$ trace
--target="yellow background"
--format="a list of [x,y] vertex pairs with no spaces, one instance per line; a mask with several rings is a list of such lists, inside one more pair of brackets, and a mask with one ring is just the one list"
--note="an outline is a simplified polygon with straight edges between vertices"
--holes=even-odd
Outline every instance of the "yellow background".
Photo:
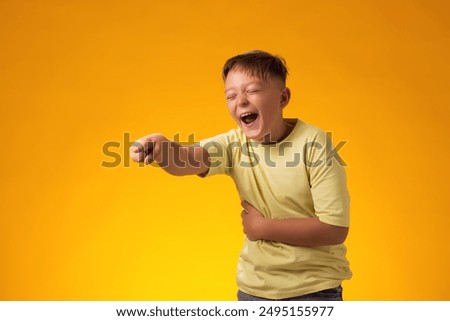
[[1,107],[0,210],[0,300],[235,300],[235,266],[243,239],[238,196],[230,178],[173,177],[154,167],[143,168],[123,162],[114,169],[100,166],[113,160],[102,153],[102,146],[109,141],[121,142],[121,148],[111,148],[123,157],[124,133],[130,133],[132,140],[153,132],[160,132],[171,138],[178,133],[183,141],[193,132],[198,140],[235,127],[226,110],[220,73],[223,62],[234,54],[257,48],[283,55],[291,69],[288,84],[294,95],[284,115],[303,119],[333,133],[333,142],[348,141],[339,152],[346,162],[351,196],[351,231],[346,243],[354,277],[343,285],[346,300],[450,300],[450,282],[449,119],[449,50],[450,30],[448,1],[286,1],[280,0],[240,1],[19,1],[0,1],[0,103]]

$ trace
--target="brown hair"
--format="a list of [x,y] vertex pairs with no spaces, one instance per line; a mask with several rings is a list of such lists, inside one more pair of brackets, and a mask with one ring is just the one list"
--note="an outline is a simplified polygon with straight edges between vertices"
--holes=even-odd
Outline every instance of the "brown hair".
[[259,50],[254,50],[237,55],[227,60],[223,67],[222,74],[223,81],[225,80],[229,72],[233,69],[240,69],[247,72],[252,76],[256,76],[262,79],[267,79],[268,76],[272,76],[280,78],[285,86],[288,71],[285,60],[282,57]]

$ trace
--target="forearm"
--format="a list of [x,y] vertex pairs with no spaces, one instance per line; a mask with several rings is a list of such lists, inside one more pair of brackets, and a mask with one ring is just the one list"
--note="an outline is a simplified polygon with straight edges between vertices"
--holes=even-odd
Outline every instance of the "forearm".
[[266,219],[266,223],[262,225],[260,239],[271,240],[298,246],[310,247],[340,244],[344,242],[348,233],[348,228],[344,227],[335,226],[321,222],[318,218],[306,218],[302,219]]
[[209,166],[208,154],[202,147],[193,145],[187,146],[183,146],[176,142],[167,139],[163,137],[154,147],[155,160],[159,166],[169,173],[176,176],[201,174],[206,172],[208,170]]

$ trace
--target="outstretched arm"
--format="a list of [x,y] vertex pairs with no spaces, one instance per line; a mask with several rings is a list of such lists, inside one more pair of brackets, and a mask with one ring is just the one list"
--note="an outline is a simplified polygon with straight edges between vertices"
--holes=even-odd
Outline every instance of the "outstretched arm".
[[270,219],[266,218],[254,207],[245,200],[241,204],[244,209],[241,214],[244,231],[248,239],[253,241],[260,240],[265,240],[276,241],[297,246],[309,247],[342,244],[348,235],[348,228],[327,224],[322,222],[317,218],[303,218],[299,219],[295,218],[285,219]]
[[209,156],[207,151],[202,147],[197,145],[183,146],[176,142],[170,140],[160,134],[152,134],[141,138],[136,141],[130,149],[131,159],[136,162],[142,162],[146,164],[150,164],[154,161],[162,168],[169,173],[176,176],[191,175],[201,175],[206,173],[209,168]]

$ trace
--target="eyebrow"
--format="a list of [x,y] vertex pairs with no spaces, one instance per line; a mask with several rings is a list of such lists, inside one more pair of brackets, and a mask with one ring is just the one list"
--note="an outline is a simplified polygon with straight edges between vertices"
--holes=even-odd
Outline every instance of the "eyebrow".
[[[245,87],[255,84],[259,84],[263,83],[259,80],[257,81],[252,81],[244,85],[247,86]],[[225,93],[229,92],[227,91],[235,90],[235,87],[232,87],[227,89],[223,92]]]

